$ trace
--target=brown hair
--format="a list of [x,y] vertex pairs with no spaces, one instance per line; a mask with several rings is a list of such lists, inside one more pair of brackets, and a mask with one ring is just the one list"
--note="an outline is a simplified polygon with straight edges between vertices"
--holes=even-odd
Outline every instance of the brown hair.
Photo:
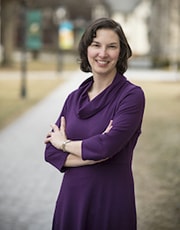
[[119,59],[116,66],[118,72],[122,74],[127,70],[128,66],[128,58],[131,57],[132,53],[131,49],[128,43],[125,35],[120,24],[119,24],[113,20],[108,18],[100,18],[91,23],[87,28],[81,38],[78,49],[80,57],[80,67],[83,72],[91,72],[91,67],[88,61],[87,55],[87,51],[88,45],[89,47],[92,42],[94,37],[96,37],[96,31],[99,29],[112,29],[118,35],[120,44],[120,50]]

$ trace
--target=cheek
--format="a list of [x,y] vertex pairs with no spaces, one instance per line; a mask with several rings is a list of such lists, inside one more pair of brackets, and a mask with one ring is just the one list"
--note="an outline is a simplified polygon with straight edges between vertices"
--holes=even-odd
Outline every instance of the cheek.
[[93,58],[95,57],[95,54],[92,49],[88,49],[87,52],[87,56],[89,63],[91,63]]
[[113,61],[116,61],[116,63],[119,59],[119,52],[115,53],[113,53],[111,57],[115,60]]
[[94,53],[92,49],[90,47],[89,49],[88,47],[87,52],[88,59],[93,57],[94,55]]

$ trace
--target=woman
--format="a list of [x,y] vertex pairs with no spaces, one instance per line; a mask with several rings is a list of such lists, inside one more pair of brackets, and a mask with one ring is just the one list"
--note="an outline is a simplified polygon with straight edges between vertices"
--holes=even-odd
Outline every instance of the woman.
[[129,82],[123,74],[127,69],[127,61],[132,53],[121,26],[113,20],[106,18],[101,18],[90,24],[84,33],[80,41],[79,48],[81,70],[85,72],[92,72],[93,76],[84,81],[79,88],[71,93],[66,100],[61,113],[55,125],[52,126],[52,131],[48,133],[45,142],[47,144],[45,152],[45,160],[54,166],[60,171],[64,173],[61,189],[57,200],[53,223],[53,230],[136,230],[136,214],[134,190],[133,177],[131,168],[133,151],[141,131],[141,127],[145,101],[143,92],[141,88]]

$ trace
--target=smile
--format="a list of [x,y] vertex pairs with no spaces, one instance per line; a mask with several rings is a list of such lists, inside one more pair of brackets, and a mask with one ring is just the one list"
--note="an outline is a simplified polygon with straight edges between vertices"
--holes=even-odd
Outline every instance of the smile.
[[96,60],[97,62],[98,63],[104,65],[109,63],[109,61]]

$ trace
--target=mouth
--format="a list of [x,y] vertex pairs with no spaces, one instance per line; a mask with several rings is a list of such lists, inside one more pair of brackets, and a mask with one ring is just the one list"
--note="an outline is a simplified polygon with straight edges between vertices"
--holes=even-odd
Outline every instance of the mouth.
[[109,63],[109,61],[103,60],[96,60],[97,63],[101,65],[105,65]]

